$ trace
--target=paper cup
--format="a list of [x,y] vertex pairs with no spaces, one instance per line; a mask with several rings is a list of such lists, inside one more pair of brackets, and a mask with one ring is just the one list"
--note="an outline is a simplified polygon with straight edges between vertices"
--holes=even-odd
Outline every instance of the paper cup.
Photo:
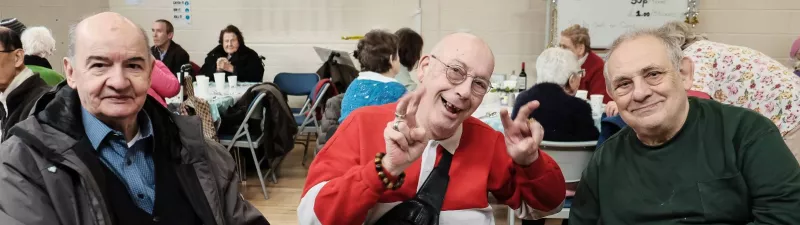
[[205,76],[197,76],[196,79],[197,79],[196,96],[203,99],[207,99],[209,96],[209,78]]
[[229,86],[232,88],[237,86],[238,80],[237,76],[229,76],[227,77]]
[[578,90],[576,93],[575,97],[580,98],[585,100],[589,100],[587,99],[588,93],[588,91],[584,90]]
[[215,85],[218,92],[223,92],[225,87],[225,73],[214,73]]

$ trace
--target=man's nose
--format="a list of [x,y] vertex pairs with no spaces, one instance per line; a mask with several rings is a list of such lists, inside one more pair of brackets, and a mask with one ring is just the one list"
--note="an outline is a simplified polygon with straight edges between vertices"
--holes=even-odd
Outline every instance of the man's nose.
[[652,90],[650,85],[643,81],[635,81],[633,82],[634,88],[632,95],[634,101],[640,102],[644,101],[653,94]]
[[459,98],[465,99],[470,97],[472,90],[471,85],[472,87],[472,79],[474,78],[468,78],[462,82],[454,87],[454,89]]
[[112,68],[114,69],[109,70],[108,78],[105,84],[109,87],[117,91],[121,91],[130,88],[130,81],[125,74],[123,66],[116,66]]

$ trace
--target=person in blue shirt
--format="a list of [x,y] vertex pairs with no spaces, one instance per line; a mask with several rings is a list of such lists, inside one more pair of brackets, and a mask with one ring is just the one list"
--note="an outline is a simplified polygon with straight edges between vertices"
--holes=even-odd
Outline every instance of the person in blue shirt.
[[358,59],[362,71],[356,79],[350,84],[345,93],[342,103],[341,116],[339,120],[340,123],[354,110],[364,106],[379,105],[395,102],[407,91],[406,87],[395,78],[402,66],[399,59],[398,50],[398,39],[396,35],[380,30],[372,30],[365,35],[358,43],[354,56]]
[[195,225],[206,224],[269,225],[261,213],[241,197],[239,190],[239,179],[234,160],[221,145],[203,137],[200,123],[197,118],[172,114],[153,98],[148,96],[154,59],[149,53],[146,33],[128,19],[116,13],[104,12],[87,18],[74,27],[70,34],[69,53],[63,62],[67,80],[45,94],[36,102],[31,116],[10,130],[11,137],[0,146],[0,224],[75,224],[88,225],[111,224],[119,225],[150,224]]

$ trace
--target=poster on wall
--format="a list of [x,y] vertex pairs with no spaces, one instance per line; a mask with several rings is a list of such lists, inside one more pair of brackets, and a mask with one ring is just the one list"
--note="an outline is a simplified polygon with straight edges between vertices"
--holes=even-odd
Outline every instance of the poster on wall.
[[191,24],[191,5],[190,0],[172,0],[173,4],[173,16],[172,23],[176,26],[187,26]]

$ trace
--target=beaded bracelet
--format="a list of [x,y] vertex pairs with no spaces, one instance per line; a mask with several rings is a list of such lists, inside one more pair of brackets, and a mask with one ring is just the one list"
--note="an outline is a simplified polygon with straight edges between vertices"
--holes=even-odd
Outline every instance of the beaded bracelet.
[[399,175],[397,180],[393,182],[390,182],[389,179],[383,169],[382,162],[383,157],[387,154],[380,152],[376,154],[375,161],[375,167],[379,178],[382,182],[385,188],[393,190],[396,190],[400,188],[404,182],[405,174],[404,172]]

